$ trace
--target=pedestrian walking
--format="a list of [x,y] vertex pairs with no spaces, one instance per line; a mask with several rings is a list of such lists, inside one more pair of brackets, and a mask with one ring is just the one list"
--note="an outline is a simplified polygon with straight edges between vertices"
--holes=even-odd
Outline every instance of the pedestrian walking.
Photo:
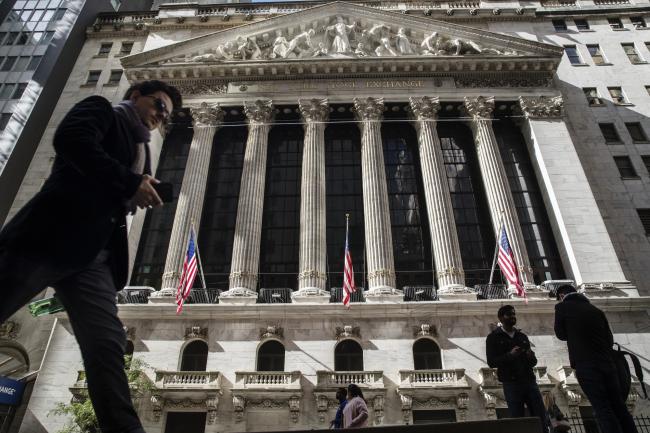
[[576,377],[582,390],[590,402],[601,433],[638,433],[633,419],[625,404],[613,355],[613,335],[604,312],[596,307],[582,294],[578,293],[573,285],[563,285],[556,289],[556,299],[560,301],[555,307],[555,334],[559,339],[567,342],[570,364],[575,371]]
[[342,387],[337,390],[336,394],[336,398],[339,403],[335,417],[330,423],[330,429],[339,429],[343,428],[343,411],[347,403],[347,389]]
[[126,214],[140,208],[159,206],[162,202],[154,187],[159,182],[151,176],[149,147],[150,131],[164,126],[170,118],[173,109],[181,106],[181,96],[177,90],[163,82],[154,80],[135,84],[126,92],[124,100],[114,107],[104,97],[92,96],[76,104],[66,115],[55,132],[53,143],[56,154],[51,173],[41,189],[0,231],[0,322],[4,321],[45,288],[52,287],[66,310],[83,358],[89,395],[102,433],[145,433],[132,403],[124,366],[125,331],[117,315],[116,292],[126,284],[128,265]]
[[546,413],[542,397],[537,385],[533,367],[538,363],[528,337],[514,326],[517,322],[515,308],[511,305],[505,305],[498,309],[497,314],[500,324],[486,339],[486,354],[488,365],[492,368],[497,368],[498,380],[502,382],[504,394],[510,416],[516,418],[525,416],[525,408],[527,407],[531,415],[539,418],[542,424],[543,431],[547,433],[551,431],[550,421]]
[[354,384],[350,384],[347,389],[347,403],[343,411],[343,428],[359,428],[367,426],[368,415],[368,408],[362,392],[358,385]]

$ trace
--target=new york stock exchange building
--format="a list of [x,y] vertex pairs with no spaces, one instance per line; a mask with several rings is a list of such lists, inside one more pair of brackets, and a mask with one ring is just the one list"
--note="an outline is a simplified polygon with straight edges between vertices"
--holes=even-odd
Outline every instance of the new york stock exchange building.
[[[646,134],[650,133],[650,31],[646,31],[650,3],[622,0],[436,1],[330,3],[162,4],[147,12],[100,15],[87,33],[87,39],[28,172],[15,207],[30,197],[30,187],[46,176],[52,156],[51,137],[58,122],[77,100],[98,93],[117,103],[132,81],[162,79],[180,88],[185,102],[164,134],[154,133],[152,155],[157,179],[175,184],[175,202],[137,215],[130,221],[131,284],[119,293],[120,315],[128,334],[127,351],[145,362],[153,390],[135,399],[147,433],[326,429],[336,410],[335,390],[357,382],[368,401],[371,426],[492,419],[508,416],[501,385],[485,360],[485,338],[497,322],[496,309],[509,302],[517,308],[519,327],[529,335],[539,362],[534,370],[542,393],[552,393],[578,432],[596,432],[591,408],[570,368],[565,343],[553,336],[554,303],[548,291],[570,280],[607,314],[617,342],[638,355],[647,368],[650,355],[649,333],[650,205],[650,145]],[[48,414],[57,402],[86,399],[83,365],[65,312],[38,321],[26,318],[15,340],[32,348],[41,364],[24,417],[22,432],[56,432],[68,420]],[[176,314],[175,296],[192,227],[196,234],[202,270],[181,314]],[[504,225],[528,300],[514,296],[498,266],[491,277],[496,240]],[[348,310],[341,305],[347,213],[349,217],[349,244],[357,287]],[[649,413],[635,388],[626,401],[641,424]]]

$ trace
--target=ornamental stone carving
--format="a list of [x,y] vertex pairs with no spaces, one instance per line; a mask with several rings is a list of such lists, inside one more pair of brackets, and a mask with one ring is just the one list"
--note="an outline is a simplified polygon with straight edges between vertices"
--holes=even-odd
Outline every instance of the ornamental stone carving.
[[185,329],[185,340],[194,339],[201,339],[207,342],[208,338],[208,328],[199,326],[193,326]]
[[544,96],[534,96],[530,97],[526,96],[519,96],[519,103],[523,113],[527,118],[534,119],[546,118],[546,119],[563,117],[563,100],[561,96],[550,97]]
[[437,336],[437,326],[426,323],[422,323],[419,327],[413,327],[413,333],[414,337],[432,337]]
[[306,122],[323,122],[327,120],[329,115],[329,107],[327,99],[299,99],[299,109],[301,114],[303,118]]
[[374,425],[381,425],[383,421],[385,397],[381,394],[374,396],[372,403],[374,414]]
[[483,119],[487,119],[491,118],[495,105],[494,97],[489,97],[479,96],[474,98],[465,97],[464,102],[464,106],[469,115],[476,119],[476,118]]
[[354,337],[355,338],[361,338],[360,331],[360,327],[354,327],[350,325],[346,325],[342,327],[336,327],[336,336],[337,340]]
[[[247,101],[244,102],[244,110],[249,122],[254,123],[269,123],[272,118],[273,114],[273,108],[271,100],[257,100],[253,102]],[[231,276],[232,279],[232,273]]]
[[244,410],[246,405],[246,399],[242,396],[237,395],[233,395],[232,399],[233,401],[233,407],[235,414],[235,418],[236,422],[241,422],[243,419]]
[[150,398],[151,405],[152,411],[152,418],[154,422],[159,422],[161,417],[164,404],[164,400],[161,395],[156,394],[152,394]]
[[0,338],[11,339],[15,339],[20,329],[20,325],[16,322],[8,320],[0,324]]
[[210,104],[203,102],[199,107],[191,108],[190,109],[193,120],[193,127],[215,127],[222,123],[225,113],[217,104]]
[[376,121],[380,120],[383,114],[385,108],[384,106],[384,98],[373,98],[370,97],[366,98],[354,98],[354,111],[359,120]]
[[284,339],[284,331],[282,327],[275,325],[269,325],[265,328],[260,328],[260,340],[271,338]]
[[352,31],[356,28],[356,23],[348,25],[341,16],[336,16],[336,23],[326,28],[326,33],[333,38],[330,47],[329,52],[333,54],[344,54],[352,52],[349,36]]
[[410,99],[410,104],[412,112],[416,119],[421,121],[424,120],[434,120],[437,116],[440,109],[440,103],[438,97],[431,97],[425,96],[420,98],[412,97]]
[[288,400],[288,404],[290,413],[290,417],[293,422],[296,423],[298,422],[300,411],[300,397],[298,396],[291,396]]
[[227,92],[227,85],[223,83],[217,83],[193,82],[174,84],[182,95],[191,95],[202,94],[213,95],[222,94]]

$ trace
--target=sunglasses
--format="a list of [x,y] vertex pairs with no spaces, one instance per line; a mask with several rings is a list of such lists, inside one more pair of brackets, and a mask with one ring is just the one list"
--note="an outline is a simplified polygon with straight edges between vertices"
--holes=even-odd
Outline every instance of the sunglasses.
[[152,98],[154,101],[154,106],[157,111],[163,116],[163,124],[167,124],[170,118],[171,114],[167,109],[167,106],[165,102],[161,99],[155,96],[151,95],[141,95],[145,97]]

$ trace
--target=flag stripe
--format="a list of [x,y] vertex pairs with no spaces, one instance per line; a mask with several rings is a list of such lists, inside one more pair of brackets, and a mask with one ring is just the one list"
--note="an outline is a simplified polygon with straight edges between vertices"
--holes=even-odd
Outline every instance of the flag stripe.
[[177,290],[176,296],[177,310],[177,314],[182,311],[184,301],[186,300],[190,293],[195,280],[198,269],[197,257],[196,252],[196,247],[194,239],[194,233],[193,229],[190,229],[190,233],[187,251],[183,265],[183,269]]
[[348,229],[346,223],[346,239],[345,244],[344,267],[343,294],[342,301],[344,306],[349,306],[351,294],[355,292],[356,288],[354,280],[354,275],[352,259],[351,254],[349,249],[348,234]]
[[508,282],[510,284],[516,287],[518,296],[526,296],[525,291],[523,287],[517,270],[517,266],[515,262],[514,255],[509,243],[505,226],[503,225],[499,234],[498,255],[498,263],[502,273]]

